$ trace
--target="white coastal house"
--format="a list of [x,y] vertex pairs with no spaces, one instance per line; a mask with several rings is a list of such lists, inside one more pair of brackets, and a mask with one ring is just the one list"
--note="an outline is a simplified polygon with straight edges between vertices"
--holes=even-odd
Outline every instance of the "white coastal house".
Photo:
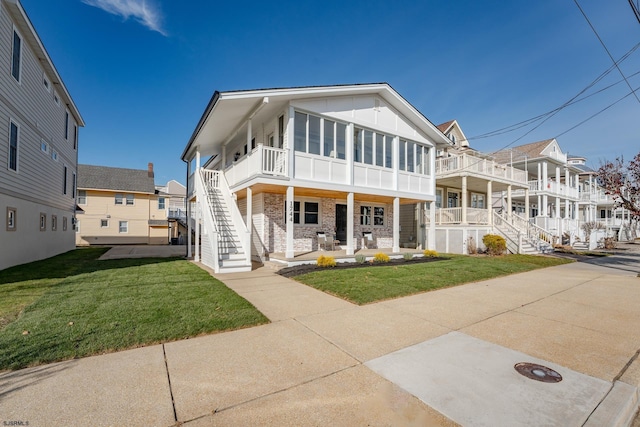
[[75,248],[76,183],[78,150],[78,129],[85,123],[29,18],[18,0],[0,0],[0,60],[3,65],[0,74],[0,160],[0,213],[4,223],[0,228],[0,269],[53,256]]
[[252,260],[265,260],[270,254],[279,253],[287,260],[299,253],[340,246],[350,256],[363,247],[376,247],[398,252],[402,246],[435,249],[435,209],[436,197],[435,164],[436,151],[452,145],[450,141],[422,114],[386,83],[215,92],[182,154],[188,169],[188,197],[195,210],[196,224],[194,257],[218,272],[250,269]]

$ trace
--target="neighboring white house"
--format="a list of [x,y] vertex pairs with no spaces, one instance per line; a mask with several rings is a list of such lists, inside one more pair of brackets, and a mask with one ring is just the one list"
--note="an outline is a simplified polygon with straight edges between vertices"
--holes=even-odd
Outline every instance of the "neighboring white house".
[[166,185],[160,186],[156,185],[156,191],[158,199],[158,204],[159,208],[164,209],[168,220],[170,229],[169,234],[172,244],[186,244],[186,238],[188,230],[187,220],[186,187],[175,180],[170,180]]
[[75,247],[75,207],[78,146],[78,128],[85,125],[81,116],[22,6],[18,0],[0,0],[0,72],[0,130],[0,193],[0,214],[4,223],[0,228],[0,269],[45,258],[68,251]]
[[196,232],[195,257],[217,271],[251,268],[251,259],[262,260],[272,253],[281,253],[289,260],[298,252],[318,250],[320,244],[340,245],[350,256],[364,245],[401,251],[401,211],[403,206],[418,215],[408,215],[402,228],[415,226],[416,235],[406,243],[435,249],[435,220],[426,221],[427,212],[434,216],[436,210],[428,208],[435,203],[435,151],[451,145],[442,133],[414,107],[386,83],[372,84],[273,89],[227,92],[215,92],[182,155],[182,159],[188,163],[188,198],[196,203]]

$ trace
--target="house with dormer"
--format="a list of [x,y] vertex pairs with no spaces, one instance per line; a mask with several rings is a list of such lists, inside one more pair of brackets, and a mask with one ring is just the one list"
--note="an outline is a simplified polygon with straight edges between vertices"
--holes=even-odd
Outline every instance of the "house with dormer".
[[[317,250],[327,244],[342,248],[348,257],[366,246],[399,252],[402,243],[435,249],[435,222],[426,220],[424,215],[435,214],[435,165],[436,151],[451,145],[450,141],[422,114],[388,84],[369,84],[215,92],[182,154],[182,158],[188,165],[188,197],[195,205],[196,229],[194,258],[218,271],[234,271],[251,268],[251,260],[263,260],[276,252],[287,260],[294,260],[296,254]],[[416,232],[411,241],[402,242],[401,229],[415,226]],[[402,210],[409,213],[401,224]]]

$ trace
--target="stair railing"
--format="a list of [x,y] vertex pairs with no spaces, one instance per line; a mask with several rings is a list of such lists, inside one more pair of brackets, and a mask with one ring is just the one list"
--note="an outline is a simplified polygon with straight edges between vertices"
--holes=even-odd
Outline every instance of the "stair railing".
[[213,215],[209,198],[206,181],[204,178],[204,174],[194,174],[196,194],[197,199],[199,203],[206,232],[209,238],[203,239],[209,246],[212,256],[212,260],[203,259],[203,263],[214,269],[214,273],[219,273],[220,269],[219,260],[219,233],[217,225]]
[[[493,211],[493,222],[494,228],[496,228],[505,239],[507,244],[507,249],[512,253],[518,254],[522,253],[522,233],[520,229],[516,227],[495,211]],[[512,237],[517,235],[517,238]]]
[[240,212],[235,199],[231,193],[226,179],[222,171],[202,169],[202,173],[203,181],[208,184],[207,188],[213,190],[219,190],[229,210],[231,219],[240,239],[244,251],[246,264],[251,266],[251,236]]

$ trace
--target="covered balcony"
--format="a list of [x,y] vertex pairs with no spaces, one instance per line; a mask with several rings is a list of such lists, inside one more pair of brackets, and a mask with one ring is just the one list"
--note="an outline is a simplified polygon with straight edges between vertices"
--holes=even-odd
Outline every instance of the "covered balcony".
[[527,172],[510,166],[498,163],[490,159],[484,158],[468,153],[448,157],[443,157],[436,159],[436,176],[438,179],[462,173],[465,173],[471,176],[479,176],[490,179],[505,181],[511,181],[523,184],[527,183]]

